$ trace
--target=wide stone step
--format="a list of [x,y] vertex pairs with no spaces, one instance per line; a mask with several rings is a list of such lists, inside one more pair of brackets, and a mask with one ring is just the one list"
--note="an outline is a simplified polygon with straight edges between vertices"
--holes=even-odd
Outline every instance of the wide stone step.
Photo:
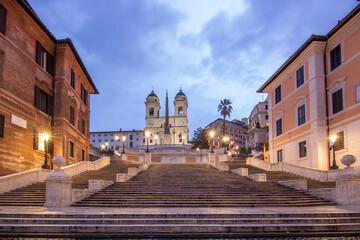
[[51,217],[47,218],[43,217],[36,218],[16,217],[10,218],[0,218],[0,224],[43,224],[47,223],[54,224],[100,224],[98,225],[107,224],[279,224],[314,223],[318,224],[321,223],[327,223],[331,224],[336,223],[345,223],[360,222],[360,217],[321,217],[305,218],[307,217],[287,218],[274,217],[264,218],[251,218],[247,217],[239,218],[234,217],[224,218],[185,218],[161,218],[157,217],[151,218],[98,218],[94,217],[90,218],[89,217],[85,218],[77,217],[79,218],[71,218],[67,217],[59,218]]
[[180,208],[203,207],[258,207],[311,207],[315,206],[336,205],[331,202],[323,202],[301,203],[296,204],[286,203],[281,203],[277,204],[269,203],[248,204],[224,203],[188,203],[180,204],[162,203],[158,204],[156,203],[152,203],[144,204],[146,203],[135,204],[129,203],[119,204],[115,204],[107,203],[103,202],[99,204],[91,203],[85,203],[81,202],[79,203],[75,203],[71,206],[78,207],[124,207],[128,208],[129,207],[160,208]]
[[122,234],[126,233],[130,234],[135,233],[144,233],[153,235],[164,233],[171,237],[175,233],[235,233],[239,236],[243,236],[249,233],[260,236],[266,236],[270,233],[284,233],[288,234],[291,232],[303,233],[306,228],[306,232],[325,232],[328,234],[344,231],[351,231],[360,233],[360,223],[335,223],[331,224],[327,223],[305,223],[287,224],[281,223],[279,224],[178,224],[174,225],[170,224],[105,224],[100,226],[96,224],[13,224],[0,224],[0,229],[1,235],[6,235],[6,233],[53,233],[56,237],[56,233],[60,232],[68,234],[74,232],[86,234],[91,233],[103,234],[106,233],[117,233]]

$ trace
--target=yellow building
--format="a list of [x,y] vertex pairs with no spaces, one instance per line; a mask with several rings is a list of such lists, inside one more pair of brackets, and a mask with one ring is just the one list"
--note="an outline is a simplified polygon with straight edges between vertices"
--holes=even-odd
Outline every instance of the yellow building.
[[[325,36],[312,35],[257,91],[268,94],[269,116],[269,148],[270,162],[286,162],[292,164],[326,170],[330,169],[334,165],[332,153],[330,149],[334,145],[329,136],[336,134],[337,138],[335,142],[335,157],[337,166],[344,167],[340,162],[341,157],[348,154],[360,156],[360,68],[360,5],[359,5],[342,20]],[[360,161],[354,165],[360,166]]]

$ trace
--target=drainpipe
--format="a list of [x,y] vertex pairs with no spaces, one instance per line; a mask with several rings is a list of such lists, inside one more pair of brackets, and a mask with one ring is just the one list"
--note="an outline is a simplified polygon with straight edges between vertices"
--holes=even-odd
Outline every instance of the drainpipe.
[[328,170],[330,170],[330,152],[329,150],[330,146],[329,139],[330,133],[329,114],[329,107],[328,98],[328,94],[327,85],[328,87],[327,78],[327,62],[326,53],[328,41],[327,39],[326,42],[324,52],[324,58],[323,56],[324,62],[324,76],[325,92],[326,110],[326,122],[327,128],[326,137],[327,143],[328,161]]
[[[52,108],[51,125],[51,130],[53,143],[52,150],[52,157],[54,157],[54,148],[55,144],[54,139],[54,124],[55,106],[55,73],[56,59],[56,55],[57,45],[56,43],[55,49],[53,63],[53,71],[52,78],[53,76],[52,87]],[[50,169],[53,170],[53,164],[51,160],[50,161]]]

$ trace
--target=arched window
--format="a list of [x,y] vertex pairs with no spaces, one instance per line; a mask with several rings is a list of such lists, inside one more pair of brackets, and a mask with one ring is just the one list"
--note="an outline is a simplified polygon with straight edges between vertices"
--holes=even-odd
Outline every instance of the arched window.
[[149,110],[149,116],[154,116],[154,109],[152,106]]
[[178,114],[181,115],[183,114],[183,107],[181,105],[178,109]]

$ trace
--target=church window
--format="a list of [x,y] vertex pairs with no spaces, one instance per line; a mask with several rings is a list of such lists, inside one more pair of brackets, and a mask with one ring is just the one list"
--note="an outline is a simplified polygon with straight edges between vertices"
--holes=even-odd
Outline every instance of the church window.
[[149,110],[149,116],[154,116],[154,108],[151,107]]
[[183,114],[183,107],[181,105],[178,109],[178,114],[181,115]]

